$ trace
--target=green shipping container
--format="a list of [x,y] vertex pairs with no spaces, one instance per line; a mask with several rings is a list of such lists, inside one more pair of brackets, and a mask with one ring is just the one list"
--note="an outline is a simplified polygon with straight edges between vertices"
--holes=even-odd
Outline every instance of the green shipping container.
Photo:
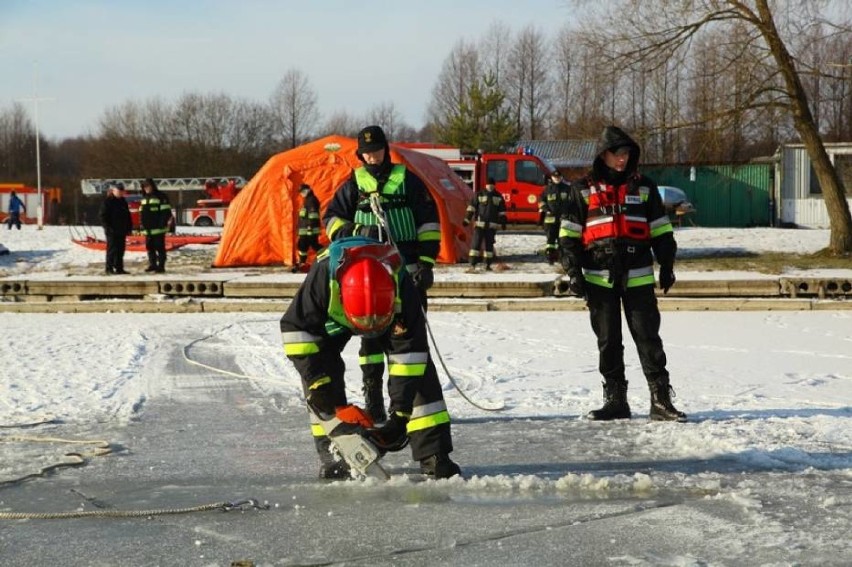
[[670,185],[684,190],[698,211],[685,221],[684,225],[693,224],[704,227],[726,227],[739,228],[761,226],[769,226],[772,217],[770,200],[772,180],[772,166],[768,164],[748,164],[744,165],[657,166],[640,166],[640,171],[651,178],[659,185]]

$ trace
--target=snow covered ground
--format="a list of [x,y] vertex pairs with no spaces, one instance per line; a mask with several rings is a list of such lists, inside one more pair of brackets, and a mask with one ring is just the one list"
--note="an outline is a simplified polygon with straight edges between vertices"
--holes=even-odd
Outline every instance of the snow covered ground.
[[[434,487],[415,490],[407,476],[393,479],[384,500],[402,499],[388,514],[392,524],[425,523],[417,541],[432,552],[421,555],[369,555],[331,545],[307,552],[256,551],[261,564],[490,564],[491,558],[503,557],[502,564],[709,565],[848,565],[852,509],[852,310],[795,312],[664,312],[662,331],[678,407],[691,417],[687,424],[647,423],[648,394],[631,340],[625,348],[633,421],[598,425],[581,418],[601,400],[594,338],[584,312],[524,313],[432,313],[429,318],[441,353],[456,381],[476,400],[504,403],[502,412],[486,412],[467,403],[439,371],[455,424],[456,458],[467,478],[423,483]],[[32,474],[65,458],[69,446],[28,442],[25,437],[40,434],[62,437],[101,431],[119,436],[121,445],[145,463],[145,438],[131,431],[161,418],[153,408],[221,397],[221,383],[239,383],[257,412],[265,414],[269,430],[250,432],[279,444],[274,416],[303,415],[299,379],[281,352],[276,315],[243,313],[186,315],[128,314],[0,314],[4,335],[0,356],[0,483]],[[13,254],[0,257],[0,275],[61,272],[102,260],[102,254],[71,246],[62,228],[0,232],[0,240]],[[683,229],[677,233],[680,250],[728,248],[809,252],[826,246],[828,231]],[[376,486],[340,483],[318,489],[323,496],[304,507],[284,500],[286,489],[269,490],[272,505],[303,513],[287,537],[310,547],[314,531],[341,520],[352,500],[374,501]],[[0,512],[18,508],[15,492],[41,483],[51,487],[73,474],[84,484],[88,473],[122,458],[116,455],[95,459],[81,469],[62,469],[45,478],[0,487]],[[203,531],[176,547],[181,564],[226,565],[211,536]],[[265,472],[273,477],[279,465],[309,483],[315,473],[315,456],[306,441],[288,455],[302,464],[273,464]],[[12,566],[36,553],[0,524],[0,552]],[[608,511],[617,504],[635,512],[652,512],[626,525]],[[440,495],[440,506],[406,501],[414,490]],[[185,469],[187,462],[153,462],[174,491],[169,468]],[[497,242],[508,255],[530,243],[526,236]],[[164,564],[161,559],[121,562],[121,550],[99,564]],[[581,504],[595,523],[565,520]],[[357,372],[348,372],[351,399],[361,400]],[[402,453],[386,457],[391,469],[409,466]],[[445,530],[485,531],[476,542]],[[348,526],[365,540],[374,537],[374,521],[365,522],[370,531]],[[350,368],[355,365],[357,340],[345,351]],[[586,538],[566,549],[575,527]],[[657,545],[640,539],[644,533],[658,534]],[[473,501],[482,516],[466,518]],[[505,534],[529,528],[523,537],[509,539]],[[381,542],[392,546],[396,536],[389,532]],[[178,362],[192,370],[169,372]],[[91,555],[75,564],[94,564]],[[587,550],[581,541],[601,543]],[[189,378],[203,383],[187,389]],[[312,506],[317,524],[310,524]]]

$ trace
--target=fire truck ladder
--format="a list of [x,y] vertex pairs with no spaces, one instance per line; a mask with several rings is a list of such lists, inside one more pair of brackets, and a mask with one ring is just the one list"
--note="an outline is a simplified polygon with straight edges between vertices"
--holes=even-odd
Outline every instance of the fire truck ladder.
[[[209,180],[224,183],[234,182],[237,188],[241,188],[246,184],[246,180],[241,176],[211,176],[207,177],[175,178],[153,178],[158,188],[163,191],[203,190]],[[129,178],[123,179],[115,178],[113,179],[81,179],[81,187],[83,195],[92,195],[105,194],[109,186],[114,183],[123,183],[127,191],[141,191],[141,183],[145,180],[141,178]]]

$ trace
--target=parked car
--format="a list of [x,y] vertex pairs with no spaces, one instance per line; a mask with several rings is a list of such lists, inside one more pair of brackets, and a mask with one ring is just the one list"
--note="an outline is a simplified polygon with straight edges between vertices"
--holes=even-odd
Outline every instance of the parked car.
[[685,215],[694,214],[696,210],[695,206],[690,202],[687,195],[682,189],[671,186],[659,186],[658,188],[667,213],[672,221],[679,224],[681,220]]

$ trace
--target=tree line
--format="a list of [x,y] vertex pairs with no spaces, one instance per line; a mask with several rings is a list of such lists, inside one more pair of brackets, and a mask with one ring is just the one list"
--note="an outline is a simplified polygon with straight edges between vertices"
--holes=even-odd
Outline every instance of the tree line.
[[[342,110],[321,118],[309,73],[298,68],[287,71],[266,101],[241,100],[224,93],[188,93],[175,100],[128,101],[103,111],[92,136],[55,141],[41,140],[43,183],[79,193],[80,177],[183,177],[215,174],[252,176],[271,155],[330,133],[353,136],[366,123],[382,124],[391,140],[445,143],[468,150],[498,151],[522,139],[595,139],[605,124],[616,123],[634,134],[643,145],[645,163],[736,163],[772,154],[782,142],[805,142],[823,187],[833,226],[845,224],[849,214],[837,176],[818,151],[824,142],[852,141],[852,32],[848,12],[837,14],[837,2],[784,0],[656,0],[623,0],[604,3],[572,0],[574,20],[549,35],[533,24],[516,31],[503,23],[494,23],[481,38],[461,38],[446,56],[432,89],[424,124],[418,128],[406,123],[391,99],[381,103],[362,116]],[[0,180],[35,182],[34,127],[22,104],[0,110]],[[852,227],[845,234],[831,234],[847,250],[852,249]],[[831,194],[831,183],[840,188],[839,196]],[[831,216],[832,206],[847,211]]]

